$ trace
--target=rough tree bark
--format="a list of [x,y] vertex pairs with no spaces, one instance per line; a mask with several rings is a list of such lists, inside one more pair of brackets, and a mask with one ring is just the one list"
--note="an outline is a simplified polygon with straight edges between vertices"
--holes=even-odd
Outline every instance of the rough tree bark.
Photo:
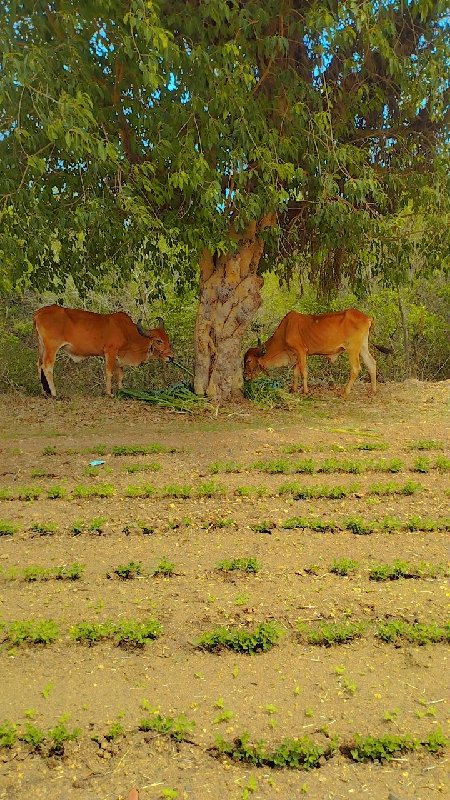
[[259,234],[262,229],[273,225],[275,221],[274,215],[268,215],[258,223],[251,223],[243,234],[231,234],[237,244],[237,250],[218,256],[205,249],[200,260],[200,295],[195,332],[195,372],[194,387],[196,394],[203,395],[219,400],[241,397],[243,385],[241,344],[243,335],[261,304],[260,291],[264,280],[256,273],[265,246]]

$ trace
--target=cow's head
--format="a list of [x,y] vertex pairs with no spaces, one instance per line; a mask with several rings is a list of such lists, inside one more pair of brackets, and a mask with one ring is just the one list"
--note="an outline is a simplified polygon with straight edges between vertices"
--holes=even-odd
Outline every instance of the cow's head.
[[258,346],[256,347],[249,348],[245,354],[244,359],[244,380],[251,380],[257,377],[262,372],[266,371],[264,366],[261,362],[261,358],[265,355],[266,351],[265,346],[261,344],[260,340],[258,340]]
[[173,362],[173,351],[167,334],[165,330],[163,318],[157,318],[157,327],[145,331],[140,322],[136,322],[136,327],[140,335],[146,337],[149,341],[146,361],[155,358],[167,362]]

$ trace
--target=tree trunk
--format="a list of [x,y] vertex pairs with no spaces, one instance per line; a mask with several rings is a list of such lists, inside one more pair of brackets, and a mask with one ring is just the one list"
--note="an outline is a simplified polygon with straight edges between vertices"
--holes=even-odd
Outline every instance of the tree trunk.
[[200,263],[200,297],[195,330],[195,373],[194,386],[196,394],[203,395],[219,400],[224,400],[241,396],[243,385],[241,345],[243,336],[261,303],[260,292],[263,282],[257,271],[264,247],[263,240],[257,235],[261,228],[274,223],[271,216],[258,223],[252,223],[241,237],[233,236],[238,242],[237,250],[218,256],[204,250]]

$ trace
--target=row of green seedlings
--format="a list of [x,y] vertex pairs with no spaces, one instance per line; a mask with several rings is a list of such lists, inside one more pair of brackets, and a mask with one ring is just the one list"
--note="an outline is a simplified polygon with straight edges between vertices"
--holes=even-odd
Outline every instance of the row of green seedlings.
[[[274,521],[264,520],[250,526],[252,530],[258,533],[270,533],[277,527],[284,530],[301,529],[306,529],[322,533],[332,533],[348,531],[356,535],[367,535],[379,532],[390,533],[398,531],[421,532],[437,532],[450,530],[450,518],[435,519],[413,516],[406,521],[393,516],[388,516],[380,520],[365,520],[356,517],[341,521],[336,521],[332,519],[320,519],[301,517],[296,516],[285,520],[279,524]],[[95,517],[90,521],[79,519],[75,520],[69,527],[69,531],[75,535],[86,533],[102,534],[108,521],[105,517]],[[57,533],[59,529],[55,522],[34,522],[27,530],[37,535],[51,535]],[[122,532],[129,535],[134,529],[139,530],[145,535],[153,535],[156,529],[147,522],[138,521],[124,526]],[[231,518],[224,518],[220,517],[201,526],[210,530],[232,527],[237,527],[237,523]],[[0,518],[0,536],[12,536],[20,531],[20,526],[16,523]],[[193,524],[189,517],[184,517],[180,520],[171,520],[168,524],[169,531],[184,527],[189,527]]]
[[[227,757],[233,761],[259,767],[298,769],[304,771],[319,767],[326,761],[339,754],[355,762],[385,762],[405,753],[423,750],[438,756],[450,744],[440,728],[433,728],[426,737],[417,737],[410,734],[386,734],[378,737],[356,734],[341,744],[337,735],[330,737],[328,731],[323,732],[328,741],[322,744],[307,737],[287,737],[273,748],[261,739],[252,743],[247,732],[235,737],[233,741],[227,741],[221,736],[216,737],[215,744],[205,749],[208,754],[217,758]],[[64,743],[81,737],[80,729],[68,730],[63,719],[56,727],[46,732],[31,723],[26,723],[22,730],[6,719],[0,726],[0,748],[12,748],[19,740],[36,752],[42,752],[44,743],[49,742],[51,752],[61,756],[64,752]],[[155,710],[139,722],[138,731],[166,737],[178,743],[185,742],[193,743],[192,736],[196,723],[184,715],[165,717]],[[118,722],[112,725],[105,738],[111,741],[124,734],[123,726]],[[97,743],[100,737],[93,735],[91,739]]]
[[441,455],[432,462],[430,458],[422,456],[415,460],[412,466],[406,467],[402,459],[394,458],[389,460],[367,461],[361,461],[341,460],[334,458],[327,459],[319,463],[315,463],[312,459],[306,459],[294,461],[288,461],[284,459],[260,460],[255,461],[248,467],[244,467],[239,463],[233,460],[223,461],[215,461],[208,466],[210,474],[227,473],[240,473],[244,471],[252,470],[269,474],[356,474],[361,474],[369,472],[397,473],[409,468],[412,472],[427,473],[434,469],[442,473],[450,471],[450,458]]
[[110,454],[117,457],[122,456],[135,456],[170,453],[171,454],[180,452],[179,448],[168,447],[159,443],[152,443],[147,445],[132,445],[108,446],[104,444],[99,444],[88,448],[76,449],[71,448],[62,450],[58,450],[56,446],[50,445],[44,448],[42,452],[42,456],[65,455],[75,455],[79,454],[104,456]]
[[[39,486],[26,486],[4,487],[0,488],[0,500],[18,500],[33,501],[41,498],[50,499],[64,499],[69,500],[74,499],[107,498],[116,495],[116,488],[110,483],[88,485],[80,484],[69,490],[66,486],[56,485],[45,489]],[[210,480],[201,482],[194,487],[188,485],[170,484],[160,488],[148,484],[142,485],[129,485],[124,491],[124,496],[128,498],[146,498],[150,497],[167,498],[177,498],[186,499],[191,497],[200,498],[216,497],[225,494],[225,486]]]
[[[38,582],[56,580],[76,581],[81,579],[85,570],[85,565],[76,562],[72,564],[47,568],[39,565],[31,565],[22,569],[16,568],[5,568],[0,565],[0,578],[7,580],[22,580],[26,582]],[[109,579],[113,574],[123,580],[135,578],[139,576],[170,577],[176,574],[174,564],[165,558],[162,558],[154,569],[146,571],[142,562],[131,561],[126,564],[119,565],[110,573],[106,573]]]
[[[144,472],[150,472],[154,473],[158,472],[162,469],[162,465],[158,462],[152,461],[150,462],[129,464],[125,466],[125,470],[128,474],[132,474]],[[54,478],[58,477],[57,472],[53,469],[34,468],[31,472],[31,478]],[[99,466],[89,466],[88,466],[83,469],[83,474],[88,477],[99,477]],[[113,474],[113,469],[109,467],[102,467],[102,476]]]
[[[386,451],[390,447],[388,443],[377,441],[366,442],[347,445],[336,444],[326,445],[315,448],[297,443],[282,446],[281,450],[283,453],[290,454],[310,452],[314,450],[338,452],[351,452],[358,451],[369,452]],[[415,450],[420,451],[444,451],[446,446],[444,442],[436,440],[415,440],[405,444],[404,449],[407,451]]]
[[420,532],[433,532],[450,531],[450,518],[435,519],[413,516],[407,520],[402,520],[394,516],[387,516],[380,520],[364,520],[358,517],[354,517],[339,521],[323,518],[319,519],[296,516],[285,520],[277,526],[276,522],[264,520],[250,526],[253,531],[260,533],[269,533],[277,527],[284,530],[306,529],[321,533],[335,533],[345,531],[358,535],[369,535],[375,533],[391,533],[399,531]]
[[[195,648],[211,652],[218,652],[225,649],[244,654],[267,652],[277,645],[286,632],[276,620],[258,624],[254,629],[242,627],[220,627],[203,633],[194,643]],[[161,624],[156,619],[149,619],[143,622],[128,620],[97,622],[82,621],[69,629],[69,637],[75,641],[91,645],[106,640],[113,641],[115,645],[134,648],[142,647],[162,634]],[[382,642],[396,644],[402,640],[421,646],[441,642],[450,642],[450,623],[441,625],[435,622],[427,623],[408,623],[401,620],[391,619],[378,624],[373,635]],[[296,623],[296,638],[299,643],[327,646],[346,644],[373,630],[373,626],[365,622],[354,622],[346,620],[341,622],[322,622],[315,625],[307,625],[300,621]],[[0,635],[2,642],[10,647],[21,645],[52,644],[60,637],[60,629],[53,619],[41,620],[24,620],[0,624]]]

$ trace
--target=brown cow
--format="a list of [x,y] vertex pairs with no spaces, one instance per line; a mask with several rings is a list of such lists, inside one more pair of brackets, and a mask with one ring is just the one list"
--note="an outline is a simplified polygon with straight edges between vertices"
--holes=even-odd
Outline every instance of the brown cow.
[[76,362],[90,356],[104,356],[105,366],[106,394],[112,396],[112,377],[116,373],[118,390],[122,386],[124,367],[130,365],[139,365],[153,358],[168,362],[173,360],[172,349],[162,320],[158,318],[158,327],[145,332],[139,324],[135,324],[125,312],[102,314],[52,305],[43,307],[36,311],[33,317],[39,345],[38,374],[45,393],[54,397],[56,393],[53,377],[53,370],[57,352],[63,347],[70,358]]
[[373,320],[356,309],[351,308],[338,312],[333,312],[317,315],[304,315],[292,310],[285,316],[272,336],[264,344],[249,349],[244,356],[244,379],[253,379],[259,374],[273,368],[290,365],[294,365],[292,389],[293,393],[297,390],[299,374],[303,379],[303,393],[308,394],[307,375],[307,355],[322,355],[328,357],[332,363],[342,351],[347,351],[351,369],[349,379],[343,393],[347,397],[360,371],[360,356],[368,369],[370,376],[372,394],[376,393],[376,363],[368,348],[368,336]]

